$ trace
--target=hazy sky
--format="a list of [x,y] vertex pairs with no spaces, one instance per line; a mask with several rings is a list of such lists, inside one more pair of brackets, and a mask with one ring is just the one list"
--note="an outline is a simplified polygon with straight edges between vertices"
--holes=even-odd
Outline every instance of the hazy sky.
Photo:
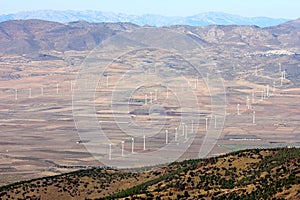
[[14,13],[19,11],[40,10],[48,9],[59,10],[96,10],[110,12],[132,14],[140,15],[143,14],[157,14],[169,16],[189,16],[204,12],[217,11],[244,16],[261,16],[296,19],[300,17],[300,0],[51,0],[47,1],[37,0],[0,0],[0,14]]

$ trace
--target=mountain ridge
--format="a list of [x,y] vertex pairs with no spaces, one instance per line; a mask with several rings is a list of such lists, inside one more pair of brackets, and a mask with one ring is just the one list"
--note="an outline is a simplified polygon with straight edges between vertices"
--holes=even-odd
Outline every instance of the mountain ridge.
[[[9,54],[32,54],[35,52],[53,50],[59,51],[78,50],[90,50],[94,48],[107,38],[123,31],[133,31],[143,27],[130,23],[91,23],[84,21],[79,21],[63,24],[63,23],[39,20],[13,20],[0,23],[0,51],[2,55]],[[200,41],[202,45],[217,46],[220,48],[236,50],[235,49],[243,50],[246,53],[250,52],[276,50],[284,49],[299,54],[299,49],[300,41],[299,37],[300,31],[299,23],[300,19],[296,19],[273,27],[261,28],[257,26],[221,25],[199,26],[179,25],[164,27],[187,35],[187,36]],[[154,28],[158,30],[162,28]]]
[[39,10],[37,11],[25,11],[16,13],[6,14],[0,15],[0,22],[9,20],[28,19],[38,19],[50,21],[54,21],[62,23],[67,23],[73,21],[77,21],[82,20],[95,23],[104,22],[130,22],[141,26],[146,25],[154,26],[158,27],[165,26],[176,25],[180,24],[183,25],[200,26],[209,25],[256,25],[262,27],[274,26],[285,22],[291,19],[280,18],[260,17],[244,17],[237,15],[229,14],[221,12],[207,12],[189,16],[184,17],[176,16],[165,16],[153,14],[135,15],[120,13],[104,12],[91,10],[81,11],[67,10],[63,11],[51,10]]

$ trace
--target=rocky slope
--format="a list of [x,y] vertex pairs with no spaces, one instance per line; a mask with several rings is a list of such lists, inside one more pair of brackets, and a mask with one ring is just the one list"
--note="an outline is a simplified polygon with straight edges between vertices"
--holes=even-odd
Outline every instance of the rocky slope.
[[14,21],[7,21],[0,24],[0,52],[10,54],[25,54],[23,53],[31,54],[39,51],[46,50],[66,51],[71,50],[88,50],[93,48],[101,43],[101,41],[121,31],[129,30],[134,30],[138,26],[128,23],[117,23],[113,24],[109,23],[92,24],[81,21],[64,24],[53,22],[38,20],[16,20]]

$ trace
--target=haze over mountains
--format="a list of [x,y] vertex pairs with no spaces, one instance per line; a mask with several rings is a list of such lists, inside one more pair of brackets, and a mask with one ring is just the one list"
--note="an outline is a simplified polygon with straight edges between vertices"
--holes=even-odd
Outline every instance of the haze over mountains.
[[254,25],[262,27],[274,26],[287,21],[291,19],[278,18],[260,17],[245,17],[219,12],[210,12],[202,13],[185,17],[173,16],[175,17],[156,15],[152,14],[138,15],[131,15],[120,13],[105,12],[88,10],[89,11],[77,11],[69,10],[65,11],[43,10],[38,11],[33,11],[13,13],[11,14],[0,15],[0,22],[9,20],[24,19],[38,19],[50,21],[54,21],[64,23],[82,20],[90,22],[128,22],[136,24],[141,26],[145,25],[156,26],[185,25],[195,26],[212,25]]

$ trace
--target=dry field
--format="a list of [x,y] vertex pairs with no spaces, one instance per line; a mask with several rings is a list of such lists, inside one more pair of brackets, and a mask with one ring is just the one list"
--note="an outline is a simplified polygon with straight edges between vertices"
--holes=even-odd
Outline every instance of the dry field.
[[[206,74],[198,77],[192,69],[176,68],[176,64],[180,65],[179,59],[169,60],[170,55],[165,55],[161,52],[150,52],[148,56],[163,62],[157,70],[140,57],[131,57],[131,63],[135,65],[134,69],[130,68],[129,81],[120,82],[123,76],[99,77],[99,82],[95,94],[95,105],[97,118],[101,123],[101,129],[106,133],[114,146],[121,148],[121,141],[125,141],[124,151],[128,154],[132,151],[131,138],[135,136],[136,140],[134,152],[141,154],[148,152],[153,152],[164,147],[165,143],[182,145],[186,141],[193,143],[179,159],[196,158],[208,130],[221,129],[221,134],[208,157],[246,148],[262,148],[300,145],[300,111],[299,107],[300,90],[298,81],[289,70],[293,66],[300,66],[296,59],[290,60],[285,56],[272,59],[264,58],[250,58],[246,57],[241,60],[234,58],[230,61],[226,53],[219,55],[218,64],[213,70],[209,65],[211,57],[216,56],[209,49],[202,57],[207,59],[200,66]],[[1,56],[0,67],[0,181],[1,185],[21,180],[57,174],[88,166],[103,165],[96,158],[108,160],[108,148],[95,149],[98,153],[94,152],[94,158],[84,146],[93,142],[79,137],[73,118],[72,105],[72,91],[86,88],[76,85],[76,77],[82,62],[89,52],[71,51],[63,53],[53,52],[43,52],[56,57],[53,59],[43,58],[39,60],[29,58],[25,56]],[[212,112],[212,99],[226,94],[226,102],[221,102],[220,107],[226,108],[226,113],[221,113],[225,119],[224,126],[218,115],[216,121]],[[129,67],[126,60],[122,63],[118,62],[114,63],[107,69],[106,73],[124,74]],[[152,76],[158,69],[163,74],[169,74],[173,82],[168,82],[169,92],[166,85],[158,84]],[[225,92],[215,91],[213,82],[216,78],[216,69],[220,73],[223,83],[219,82],[219,86],[224,86]],[[287,69],[287,77],[281,81],[281,74],[278,69],[282,61],[282,69]],[[122,162],[120,150],[113,150],[111,156],[120,158],[118,162]],[[129,95],[130,99],[125,102],[122,95],[127,91],[134,91]],[[130,132],[129,122],[140,128],[136,132]],[[143,149],[143,135],[147,135],[147,148]],[[175,127],[178,127],[178,140],[175,141]],[[186,121],[182,124],[182,115],[187,115]],[[165,129],[169,130],[167,143]],[[114,94],[113,107],[111,101],[111,94]],[[121,124],[116,122],[127,122],[126,126]],[[237,104],[240,104],[238,116]],[[193,121],[193,116],[197,116],[197,120]],[[183,80],[180,76],[176,74],[183,74]],[[183,134],[183,128],[188,132]],[[255,110],[255,119],[252,118]],[[249,104],[247,108],[247,95]],[[155,134],[150,133],[155,129]],[[181,98],[178,94],[184,94]],[[155,127],[164,127],[160,129]]]

